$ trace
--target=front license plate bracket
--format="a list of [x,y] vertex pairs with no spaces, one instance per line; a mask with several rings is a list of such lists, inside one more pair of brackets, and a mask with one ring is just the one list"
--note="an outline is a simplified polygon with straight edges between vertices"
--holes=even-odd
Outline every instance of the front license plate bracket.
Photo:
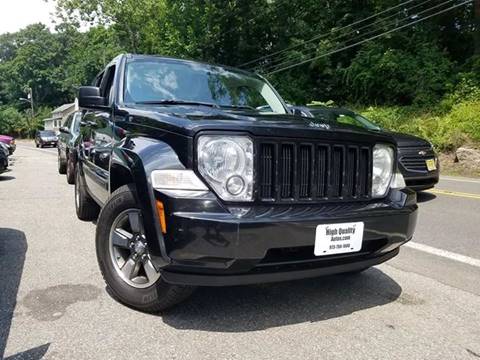
[[316,229],[314,253],[317,256],[322,256],[355,252],[361,251],[363,240],[364,226],[364,222],[352,222],[350,223],[326,224],[318,225]]

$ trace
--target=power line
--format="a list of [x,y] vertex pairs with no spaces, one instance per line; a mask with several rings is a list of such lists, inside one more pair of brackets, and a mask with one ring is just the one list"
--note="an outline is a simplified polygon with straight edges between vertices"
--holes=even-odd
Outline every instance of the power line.
[[328,36],[332,34],[332,32],[337,32],[346,29],[364,22],[383,14],[389,12],[406,4],[407,4],[412,2],[416,0],[407,0],[397,5],[374,14],[366,18],[357,21],[351,24],[342,27],[338,29],[334,29],[328,33],[320,34],[308,40],[303,41],[299,44],[293,45],[284,49],[275,52],[258,58],[239,65],[237,67],[243,67],[250,64],[269,58],[285,51],[290,50],[311,42]]
[[456,8],[472,2],[474,0],[468,0],[461,3],[442,10],[418,20],[409,23],[404,25],[374,36],[344,47],[339,49],[333,50],[324,54],[317,56],[283,68],[277,69],[266,74],[271,75],[280,72],[296,67],[321,58],[327,56],[334,54],[364,43],[366,42],[394,32],[415,24],[426,20],[437,15],[441,14]]
[[[267,66],[264,71],[276,70],[275,69],[289,64],[295,61],[300,61],[303,59],[300,57],[297,59],[293,58],[287,60],[288,56],[285,56],[279,60],[281,61],[275,61],[271,64]],[[431,11],[454,1],[456,0],[446,0],[446,1],[431,7],[420,12],[412,16],[418,17],[423,14]],[[367,36],[381,30],[379,27],[378,29],[374,29],[367,32],[359,35],[349,40],[354,41],[363,37],[367,35]],[[403,22],[406,20],[412,20],[411,16],[396,21],[391,21],[387,26],[393,25],[398,26],[398,24]],[[306,50],[311,53],[309,54],[302,53],[298,55],[300,56],[305,55],[310,56],[315,55],[317,49]],[[338,39],[333,39],[334,41]],[[286,61],[282,61],[286,59]]]
[[[393,14],[386,17],[377,19],[374,23],[365,25],[357,29],[354,29],[349,32],[344,34],[340,34],[332,39],[329,39],[332,43],[342,38],[369,28],[374,26],[379,23],[390,19],[402,12],[409,12],[416,8],[426,4],[434,0],[426,0],[409,8],[405,9],[401,11]],[[293,59],[288,59],[290,54],[285,54],[277,59],[273,59],[272,63],[268,64],[266,68],[272,67],[276,67],[292,60]],[[375,29],[359,35],[349,40],[354,40],[370,34],[381,29]],[[415,15],[417,16],[427,11],[429,11],[446,3],[454,1],[455,0],[448,0],[445,2],[423,11]],[[313,52],[309,56],[314,54],[317,50],[317,47],[312,49],[304,49],[308,52]],[[412,16],[409,16],[400,20],[396,19],[395,23],[401,22],[408,19]],[[252,71],[257,67],[255,67],[248,69]],[[298,55],[306,55],[304,52]],[[395,22],[392,22],[387,25],[393,24]],[[287,60],[286,62],[283,60]]]

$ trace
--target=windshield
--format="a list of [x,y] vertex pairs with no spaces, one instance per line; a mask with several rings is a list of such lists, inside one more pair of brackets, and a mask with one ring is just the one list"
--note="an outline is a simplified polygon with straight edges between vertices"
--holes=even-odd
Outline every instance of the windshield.
[[315,118],[324,122],[336,124],[342,124],[364,128],[370,130],[381,130],[381,128],[374,124],[364,117],[360,115],[354,113],[337,111],[324,109],[318,110],[309,110]]
[[377,126],[379,125],[376,125],[366,118],[360,115],[356,114],[354,116],[358,123],[359,123],[364,127],[367,129],[372,130],[381,130],[381,127]]
[[136,59],[129,62],[126,67],[124,99],[126,103],[163,103],[163,105],[205,105],[218,107],[234,111],[238,109],[264,113],[281,114],[287,113],[281,101],[272,88],[263,80],[259,77],[245,73],[228,70],[222,67],[183,61],[164,59]]
[[46,136],[46,137],[50,136],[54,136],[56,135],[54,131],[47,130],[45,131],[40,131],[40,135],[42,136]]

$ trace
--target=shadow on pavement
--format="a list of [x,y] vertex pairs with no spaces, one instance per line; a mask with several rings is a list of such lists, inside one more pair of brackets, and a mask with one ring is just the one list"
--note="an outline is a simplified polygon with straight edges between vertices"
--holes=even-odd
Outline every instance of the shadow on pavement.
[[23,352],[10,356],[4,359],[7,360],[22,360],[26,359],[31,360],[38,360],[42,359],[48,350],[51,343],[47,343],[47,344],[42,345]]
[[27,246],[26,238],[24,233],[17,230],[6,228],[0,228],[0,359],[3,359],[13,315],[15,308],[18,289],[22,274]]
[[13,180],[16,178],[12,176],[10,176],[0,175],[0,182],[3,181]]
[[316,322],[344,316],[357,311],[363,310],[393,302],[400,296],[402,289],[398,283],[378,269],[373,268],[361,274],[351,275],[341,275],[283,283],[238,287],[214,288],[201,288],[194,294],[190,300],[161,315],[164,322],[177,329],[188,329],[221,332],[244,332],[261,330],[281,326],[309,322]]
[[427,192],[418,192],[417,195],[417,202],[420,203],[427,202],[433,200],[437,197],[435,194]]

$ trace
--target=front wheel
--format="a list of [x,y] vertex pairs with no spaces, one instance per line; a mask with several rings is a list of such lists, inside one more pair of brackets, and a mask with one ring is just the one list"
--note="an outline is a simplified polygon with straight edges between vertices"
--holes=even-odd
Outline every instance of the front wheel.
[[69,157],[71,156],[67,155],[66,171],[66,175],[67,183],[70,184],[74,184],[75,182],[75,166],[74,161]]
[[58,170],[59,174],[65,174],[66,172],[66,165],[64,161],[62,160],[61,156],[60,151],[58,151],[58,155],[57,159],[58,165]]
[[96,238],[96,249],[98,262],[104,279],[112,294],[121,302],[136,309],[147,312],[158,312],[169,308],[186,299],[194,291],[194,287],[173,285],[166,283],[163,279],[160,271],[156,268],[151,260],[144,229],[143,215],[138,205],[135,192],[132,187],[127,185],[121,187],[114,192],[102,210],[97,223]]

